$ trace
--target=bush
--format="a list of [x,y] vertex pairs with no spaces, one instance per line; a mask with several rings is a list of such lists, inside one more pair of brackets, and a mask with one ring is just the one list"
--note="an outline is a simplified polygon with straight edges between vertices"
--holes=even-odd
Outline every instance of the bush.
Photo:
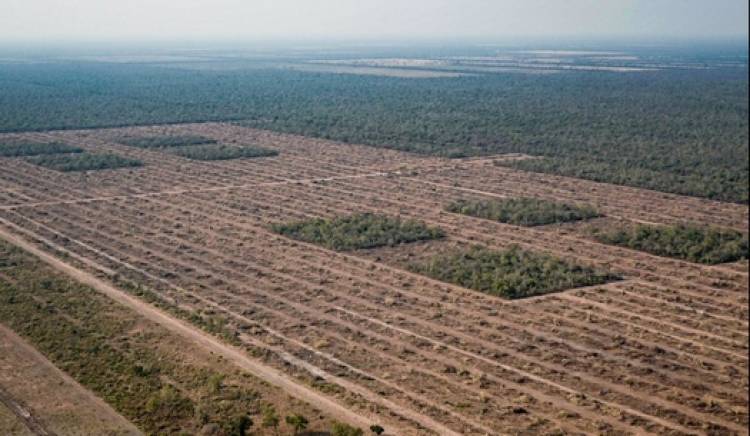
[[331,432],[331,436],[363,436],[363,430],[349,425],[344,423],[335,422],[332,426]]
[[171,148],[167,151],[172,154],[194,160],[210,161],[221,160],[226,160],[242,158],[248,158],[269,157],[279,155],[278,151],[274,150],[251,146],[237,146],[213,144],[195,145]]
[[533,226],[567,222],[593,218],[601,216],[592,206],[576,206],[563,203],[531,198],[511,198],[499,200],[459,200],[447,206],[446,211],[517,225]]
[[43,155],[65,153],[82,153],[84,150],[78,147],[74,147],[63,143],[55,142],[50,143],[26,143],[4,144],[0,144],[0,157],[13,157],[28,156]]
[[124,157],[118,155],[105,153],[100,154],[88,153],[82,153],[78,154],[44,155],[28,158],[28,162],[61,172],[83,171],[113,169],[129,167],[138,167],[143,165],[141,161]]
[[413,220],[403,220],[386,216],[366,213],[331,219],[319,218],[295,223],[274,225],[273,230],[283,235],[302,241],[314,243],[331,249],[340,251],[388,246],[424,240],[430,240],[444,237],[444,233],[441,229],[427,226],[421,222]]
[[704,264],[714,264],[737,261],[748,257],[748,237],[738,231],[682,225],[670,226],[656,226],[639,224],[628,228],[602,232],[596,228],[593,234],[594,238],[601,242],[625,247],[647,252],[659,256],[671,257]]
[[126,145],[142,148],[159,148],[176,147],[209,144],[214,144],[218,142],[213,139],[196,135],[177,135],[173,136],[152,136],[122,139],[118,141]]
[[414,263],[408,266],[410,270],[436,279],[507,299],[516,299],[545,294],[572,288],[596,285],[619,279],[616,275],[575,264],[548,255],[529,252],[514,246],[506,250],[494,251],[480,247],[474,247],[469,250],[439,255],[423,263]]

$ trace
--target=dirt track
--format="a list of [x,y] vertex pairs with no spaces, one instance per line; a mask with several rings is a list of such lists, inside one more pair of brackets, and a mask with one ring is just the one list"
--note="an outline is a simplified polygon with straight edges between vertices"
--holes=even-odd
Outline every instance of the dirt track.
[[[450,161],[215,124],[28,134],[27,139],[63,139],[90,149],[114,151],[144,160],[148,165],[140,170],[104,171],[84,175],[54,173],[11,159],[1,161],[6,171],[0,178],[0,216],[10,231],[57,255],[63,253],[82,270],[123,277],[151,286],[162,298],[190,311],[209,309],[230,319],[244,344],[265,351],[263,365],[277,372],[319,377],[341,390],[328,394],[357,414],[398,424],[401,434],[439,433],[446,434],[544,433],[681,434],[706,433],[747,434],[748,303],[747,262],[717,266],[697,265],[596,243],[573,227],[522,228],[445,213],[442,206],[460,196],[531,196],[594,204],[612,219],[658,223],[695,222],[745,230],[748,216],[747,207],[571,179],[532,174],[492,165],[493,158]],[[446,229],[449,242],[502,248],[512,244],[621,272],[626,281],[510,303],[407,272],[398,265],[358,253],[342,254],[280,237],[268,231],[268,224],[309,217],[328,217],[365,210],[417,218]],[[279,158],[195,164],[166,154],[117,145],[112,140],[126,131],[132,134],[167,132],[198,133],[231,143],[255,143],[281,151]]]
[[[55,366],[35,349],[12,331],[0,324],[0,353],[0,366],[8,365],[9,372],[0,376],[0,402],[4,403],[33,434],[39,435],[100,433],[104,434],[141,435],[139,430],[116,412],[108,405]],[[74,420],[70,420],[70,415],[75,416]]]

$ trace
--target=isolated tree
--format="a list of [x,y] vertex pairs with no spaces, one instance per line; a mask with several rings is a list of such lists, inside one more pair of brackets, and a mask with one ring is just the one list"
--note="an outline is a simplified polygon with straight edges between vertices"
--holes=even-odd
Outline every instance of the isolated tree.
[[297,414],[293,414],[295,415],[290,415],[285,418],[286,423],[291,426],[294,430],[294,434],[298,434],[301,431],[306,429],[309,422],[304,416]]
[[382,426],[378,425],[371,425],[370,428],[371,432],[377,435],[381,435],[385,430]]

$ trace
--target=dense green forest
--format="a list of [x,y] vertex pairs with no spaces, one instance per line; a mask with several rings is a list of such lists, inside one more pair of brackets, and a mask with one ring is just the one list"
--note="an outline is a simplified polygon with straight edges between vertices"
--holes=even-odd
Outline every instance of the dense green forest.
[[66,144],[57,142],[47,143],[36,143],[20,142],[22,143],[0,144],[0,157],[15,157],[67,153],[79,153],[83,152],[83,149]]
[[502,251],[494,251],[481,247],[473,247],[465,251],[437,255],[425,261],[411,264],[409,268],[413,271],[436,279],[504,298],[515,299],[530,297],[572,288],[596,285],[619,279],[616,275],[575,264],[551,256],[523,250],[514,246]]
[[446,211],[522,226],[534,226],[583,220],[601,216],[592,206],[577,206],[564,203],[532,198],[509,198],[496,200],[459,200],[450,204],[446,207]]
[[233,70],[183,69],[154,65],[59,62],[52,63],[0,65],[0,131],[14,131],[221,120],[236,120],[248,126],[423,153],[454,157],[519,152],[550,157],[546,161],[516,164],[538,171],[546,171],[727,201],[748,202],[748,68],[669,69],[644,73],[572,72],[553,74],[482,74],[453,78],[416,79],[303,72],[259,67]]
[[660,256],[672,257],[689,261],[710,264],[715,264],[734,261],[748,258],[748,237],[737,231],[720,229],[681,225],[671,226],[655,226],[638,224],[627,228],[611,230],[594,230],[592,235],[601,242],[622,246],[643,251]]
[[286,224],[273,225],[273,230],[283,235],[296,239],[317,244],[338,251],[372,248],[382,246],[391,246],[404,243],[442,238],[445,234],[441,229],[427,226],[421,222],[367,213],[363,213],[344,217],[339,217],[332,219],[316,219]]
[[175,147],[196,145],[213,144],[217,143],[217,141],[213,139],[197,135],[174,135],[172,136],[152,136],[128,138],[121,139],[120,142],[124,144],[141,148],[158,148]]
[[27,158],[27,161],[40,166],[62,172],[84,171],[110,169],[143,166],[142,162],[138,160],[124,157],[119,155],[107,153],[81,153],[75,154],[41,155]]
[[191,145],[168,148],[168,152],[172,154],[194,160],[213,161],[246,158],[269,157],[279,155],[278,151],[259,147],[249,146],[236,146],[220,144],[205,144],[203,145]]

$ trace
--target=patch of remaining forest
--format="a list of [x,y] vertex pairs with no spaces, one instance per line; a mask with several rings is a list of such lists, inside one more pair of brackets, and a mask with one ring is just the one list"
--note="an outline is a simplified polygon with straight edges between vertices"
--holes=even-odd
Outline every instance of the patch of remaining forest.
[[533,226],[584,220],[603,216],[592,207],[587,205],[582,206],[546,200],[531,198],[509,198],[498,200],[457,200],[446,207],[446,211],[510,224],[526,226]]
[[208,161],[229,160],[234,159],[278,156],[278,151],[256,146],[219,144],[217,140],[198,135],[166,135],[164,136],[150,136],[120,139],[120,143],[136,147],[150,149],[159,149],[171,154],[193,160]]
[[712,264],[726,263],[748,258],[748,236],[733,230],[685,225],[665,226],[656,226],[639,224],[617,229],[593,229],[592,234],[597,241],[643,251],[659,256],[671,257],[699,263]]
[[546,294],[567,289],[601,284],[620,279],[617,275],[578,264],[551,256],[523,250],[515,246],[504,250],[491,250],[481,247],[473,247],[467,250],[440,254],[428,259],[409,265],[409,269],[436,279],[507,299],[517,299]]
[[66,153],[79,153],[83,152],[83,149],[59,142],[41,143],[21,142],[23,143],[0,144],[0,157],[14,157],[29,156],[44,155]]
[[50,169],[62,172],[91,171],[99,170],[125,168],[139,167],[143,165],[141,161],[136,159],[128,158],[115,154],[109,153],[76,153],[74,154],[59,154],[41,155],[27,158],[28,162]]
[[423,223],[415,220],[407,220],[381,215],[366,213],[362,213],[349,216],[326,219],[321,218],[285,224],[278,224],[273,226],[274,231],[286,236],[303,241],[317,244],[338,251],[372,248],[382,246],[391,246],[404,243],[443,238],[445,233],[440,229],[435,227],[429,227]]

